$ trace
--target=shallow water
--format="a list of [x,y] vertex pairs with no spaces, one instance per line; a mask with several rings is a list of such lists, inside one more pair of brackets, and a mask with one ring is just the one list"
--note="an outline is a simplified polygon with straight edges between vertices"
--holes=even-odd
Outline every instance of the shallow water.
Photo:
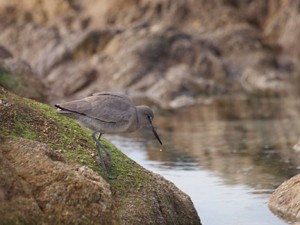
[[[252,119],[239,113],[229,119],[222,113],[217,116],[211,111],[217,108],[208,105],[204,113],[203,108],[194,108],[177,112],[164,113],[155,118],[155,124],[164,144],[162,148],[150,132],[141,132],[124,136],[106,136],[109,140],[131,158],[146,168],[165,177],[190,196],[204,225],[217,225],[221,224],[240,225],[280,225],[289,223],[278,218],[268,209],[267,202],[270,195],[281,183],[299,172],[300,156],[292,148],[300,137],[299,120],[295,117],[284,113],[271,115],[265,110],[268,115],[267,118],[260,114],[255,116],[251,112]],[[218,112],[227,109],[223,107]]]

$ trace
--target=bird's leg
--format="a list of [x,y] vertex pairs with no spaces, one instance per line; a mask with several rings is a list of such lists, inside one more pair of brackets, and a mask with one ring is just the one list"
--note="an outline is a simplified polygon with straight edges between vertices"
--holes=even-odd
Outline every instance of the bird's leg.
[[108,178],[113,179],[112,175],[111,177],[107,169],[101,153],[101,148],[105,151],[106,155],[108,155],[110,167],[111,167],[110,159],[110,155],[107,149],[101,144],[100,140],[97,139],[100,138],[102,134],[100,133],[99,137],[97,138],[96,139],[96,134],[100,132],[98,129],[97,131],[96,131],[92,133],[92,137],[96,143],[96,149],[98,154],[100,158],[100,163],[102,167],[106,173],[108,177]]
[[103,157],[101,153],[101,148],[100,150],[101,145],[100,142],[95,136],[98,132],[99,131],[95,131],[94,133],[93,131],[92,137],[96,143],[96,149],[98,154],[100,158],[100,163],[104,170],[107,172],[107,170],[104,162]]
[[[105,152],[106,156],[108,160],[109,167],[111,168],[112,164],[111,163],[111,158],[110,153],[103,145],[102,148]],[[99,143],[100,141],[100,139],[102,135],[102,133],[100,131],[98,138]]]

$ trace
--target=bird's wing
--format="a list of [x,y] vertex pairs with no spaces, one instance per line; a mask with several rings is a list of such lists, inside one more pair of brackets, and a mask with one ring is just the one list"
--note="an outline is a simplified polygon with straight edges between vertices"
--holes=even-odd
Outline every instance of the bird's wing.
[[98,93],[93,93],[92,96],[107,96],[119,98],[122,98],[124,102],[128,102],[129,104],[133,104],[132,100],[127,96],[123,94],[119,93],[105,92],[96,92]]
[[79,100],[77,100],[57,105],[64,109],[68,110],[72,113],[76,113],[80,114],[85,115],[92,118],[97,119],[103,122],[112,123],[116,123],[122,121],[129,121],[135,114],[135,107],[132,102],[128,97],[122,95],[107,93],[96,93],[98,94]]

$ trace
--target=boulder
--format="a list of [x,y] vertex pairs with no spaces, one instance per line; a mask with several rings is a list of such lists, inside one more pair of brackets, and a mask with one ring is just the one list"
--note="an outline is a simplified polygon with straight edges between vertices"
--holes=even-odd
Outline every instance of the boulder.
[[111,180],[107,178],[104,172],[97,163],[95,145],[92,140],[91,135],[88,131],[82,129],[77,123],[66,117],[57,113],[55,109],[29,99],[19,97],[0,87],[0,168],[0,212],[1,222],[5,224],[137,224],[201,224],[200,220],[190,198],[171,183],[159,175],[149,172],[130,159],[104,139],[102,142],[111,153],[112,157],[113,169],[116,179]]
[[74,224],[78,223],[83,224],[98,224],[101,219],[103,224],[107,224],[111,215],[112,200],[109,185],[102,177],[98,175],[86,166],[67,164],[63,157],[45,144],[40,142],[19,138],[9,138],[0,146],[1,158],[3,162],[1,171],[3,171],[1,179],[2,183],[2,192],[3,196],[0,209],[2,223],[7,224],[10,220],[14,225],[18,220],[30,224]]
[[289,221],[293,222],[300,221],[300,203],[299,205],[300,199],[300,175],[297,175],[281,184],[275,191],[271,196],[268,203],[269,207],[273,212],[281,217],[286,220]]
[[0,46],[0,86],[4,87],[9,90],[21,96],[33,99],[44,102],[47,101],[48,92],[46,86],[39,78],[28,63],[27,61],[16,58],[14,58],[9,51],[5,48]]

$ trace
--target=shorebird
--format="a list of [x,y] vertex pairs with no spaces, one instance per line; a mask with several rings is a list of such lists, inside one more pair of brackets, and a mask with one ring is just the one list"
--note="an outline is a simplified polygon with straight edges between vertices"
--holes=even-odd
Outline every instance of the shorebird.
[[[150,107],[144,105],[136,106],[133,103],[130,98],[122,94],[118,94],[109,92],[101,92],[85,98],[60,104],[55,104],[55,106],[58,110],[58,112],[76,120],[83,126],[93,131],[92,136],[93,139],[96,143],[96,149],[100,159],[100,163],[109,178],[112,178],[107,170],[101,151],[101,147],[106,155],[110,169],[111,167],[111,157],[109,152],[100,142],[101,135],[105,133],[119,133],[132,132],[144,127],[149,126],[160,144],[163,144],[152,123],[154,116],[153,112]],[[98,138],[95,136],[99,134]]]

